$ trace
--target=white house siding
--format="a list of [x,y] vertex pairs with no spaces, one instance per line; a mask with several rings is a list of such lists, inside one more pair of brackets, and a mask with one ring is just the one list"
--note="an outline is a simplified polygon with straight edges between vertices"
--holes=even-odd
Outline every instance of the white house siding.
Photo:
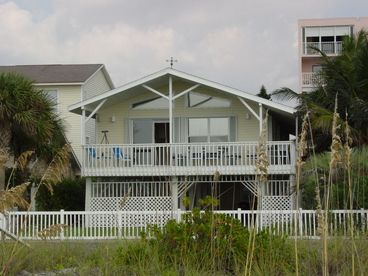
[[112,89],[106,79],[102,71],[103,70],[98,70],[83,86],[83,99],[87,99],[95,96],[104,92],[108,91]]
[[[96,138],[96,124],[95,119],[91,118],[86,124],[85,130],[86,132],[86,143],[93,144],[97,143]],[[87,140],[88,138],[88,142]]]
[[[185,95],[179,98],[174,103],[173,118],[184,117],[188,118],[193,117],[228,117],[232,116],[236,118],[236,141],[257,141],[259,137],[259,122],[246,108],[237,98],[224,92],[216,91],[199,87],[195,92],[201,92],[219,97],[225,98],[231,100],[231,108],[188,108]],[[130,143],[127,139],[128,135],[124,135],[124,131],[130,129],[125,125],[130,121],[126,119],[145,118],[168,119],[168,109],[134,110],[131,108],[132,104],[140,101],[146,99],[157,97],[156,94],[149,92],[142,88],[142,93],[136,93],[139,95],[112,105],[109,104],[102,107],[98,113],[99,119],[96,129],[98,138],[97,141],[101,141],[101,130],[108,130],[108,136],[110,143]],[[248,103],[258,114],[259,110],[258,104]],[[174,85],[174,90],[179,92],[186,89],[189,86],[183,87],[179,87]],[[164,92],[167,88],[157,90]],[[247,112],[251,117],[246,119]],[[115,122],[112,122],[112,117],[115,117]]]
[[64,86],[43,86],[39,88],[46,90],[56,90],[58,94],[58,110],[60,118],[64,121],[65,129],[65,133],[66,137],[71,144],[74,151],[78,159],[81,160],[81,142],[80,138],[81,130],[80,128],[81,116],[68,111],[68,106],[75,103],[80,101],[81,96],[81,86],[77,85],[73,86],[68,85]]

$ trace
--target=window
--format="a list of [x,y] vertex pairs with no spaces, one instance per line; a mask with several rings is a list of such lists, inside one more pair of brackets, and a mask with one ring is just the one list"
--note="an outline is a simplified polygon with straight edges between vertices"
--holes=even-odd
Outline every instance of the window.
[[189,92],[188,95],[188,107],[195,108],[223,108],[230,107],[231,103],[231,101],[223,98],[215,97],[201,93],[193,92]]
[[54,111],[58,111],[58,94],[57,90],[46,90],[42,91],[44,92],[46,96],[50,101],[53,105],[54,107]]
[[189,118],[189,133],[188,138],[189,142],[193,143],[198,142],[228,142],[229,140],[230,127],[229,126],[229,118]]
[[132,107],[132,108],[137,110],[154,109],[168,109],[169,107],[169,103],[167,99],[161,97],[157,97],[155,98],[149,99],[138,102],[133,104]]
[[323,69],[323,65],[312,65],[312,72],[315,73],[321,73],[321,72]]

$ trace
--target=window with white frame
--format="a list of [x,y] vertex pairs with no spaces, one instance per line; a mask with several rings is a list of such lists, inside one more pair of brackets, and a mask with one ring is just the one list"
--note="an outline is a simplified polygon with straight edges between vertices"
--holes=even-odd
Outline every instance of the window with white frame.
[[227,117],[220,118],[189,118],[189,122],[188,141],[192,143],[201,142],[228,142],[230,133],[229,118]]

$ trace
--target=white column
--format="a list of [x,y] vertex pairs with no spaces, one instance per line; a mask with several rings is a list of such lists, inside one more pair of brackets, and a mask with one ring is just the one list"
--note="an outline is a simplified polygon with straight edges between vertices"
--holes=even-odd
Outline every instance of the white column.
[[86,116],[85,107],[83,106],[81,107],[82,111],[81,126],[81,144],[82,146],[85,145],[85,126]]
[[91,189],[92,181],[90,177],[87,177],[86,180],[85,197],[85,211],[90,211],[91,209]]
[[178,210],[178,178],[176,177],[172,177],[171,182],[172,201],[173,212]]
[[259,132],[260,136],[262,134],[263,122],[263,107],[261,103],[259,103]]
[[173,99],[172,90],[172,77],[170,74],[169,79],[169,133],[170,131],[169,136],[170,136],[169,139],[171,145],[173,141],[173,116],[172,103]]
[[[300,191],[295,191],[295,193],[291,194],[291,204],[292,204],[291,208],[294,209],[298,209],[300,206],[300,199],[301,199],[300,195]],[[296,190],[296,179],[295,175],[291,174],[289,176],[289,182],[290,180],[289,187],[290,191]],[[297,202],[299,206],[296,206]]]

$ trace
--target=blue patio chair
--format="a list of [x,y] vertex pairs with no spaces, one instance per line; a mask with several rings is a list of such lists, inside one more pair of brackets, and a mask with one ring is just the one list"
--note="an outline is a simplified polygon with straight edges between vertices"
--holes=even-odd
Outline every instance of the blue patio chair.
[[89,157],[94,158],[98,157],[97,156],[96,152],[96,148],[90,147],[88,149],[88,153]]
[[114,147],[112,148],[113,152],[113,155],[116,160],[118,160],[129,161],[130,159],[129,155],[126,155],[123,150],[122,148],[118,147]]

